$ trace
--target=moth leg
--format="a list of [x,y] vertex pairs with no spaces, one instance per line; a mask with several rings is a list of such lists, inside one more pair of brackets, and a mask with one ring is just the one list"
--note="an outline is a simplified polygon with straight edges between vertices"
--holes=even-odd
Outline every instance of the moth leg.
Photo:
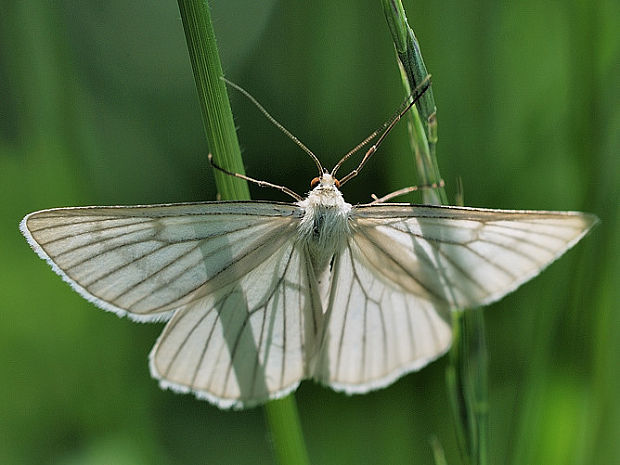
[[433,183],[427,185],[413,186],[406,187],[395,191],[384,196],[379,198],[375,194],[371,194],[373,201],[368,204],[369,205],[383,203],[394,198],[408,193],[417,191],[425,189],[431,189],[444,188],[445,184],[442,178],[439,182]]

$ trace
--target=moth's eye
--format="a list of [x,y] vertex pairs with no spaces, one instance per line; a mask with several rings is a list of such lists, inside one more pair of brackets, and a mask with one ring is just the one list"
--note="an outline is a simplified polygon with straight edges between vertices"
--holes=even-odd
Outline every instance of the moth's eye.
[[311,188],[315,188],[319,183],[320,182],[320,178],[318,177],[314,177],[316,178],[313,178],[310,184],[311,186]]
[[334,179],[334,184],[336,188],[340,188],[340,181],[338,179]]

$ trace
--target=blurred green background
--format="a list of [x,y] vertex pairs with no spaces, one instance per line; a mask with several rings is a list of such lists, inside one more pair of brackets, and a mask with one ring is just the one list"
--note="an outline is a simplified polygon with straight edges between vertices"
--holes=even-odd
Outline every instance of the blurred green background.
[[[160,390],[148,373],[147,355],[163,325],[137,325],[97,309],[68,288],[30,249],[18,231],[18,222],[28,212],[49,207],[100,204],[131,204],[215,199],[216,192],[206,157],[208,152],[176,2],[33,0],[3,3],[0,25],[0,282],[2,297],[0,312],[0,464],[241,464],[274,463],[262,409],[227,413],[194,398]],[[485,310],[490,358],[490,463],[531,464],[619,463],[620,457],[620,260],[619,222],[620,134],[620,2],[616,1],[404,1],[432,77],[439,122],[438,162],[451,199],[456,191],[456,178],[462,178],[466,206],[591,211],[602,219],[600,226],[572,251],[529,284]],[[404,98],[390,36],[379,0],[297,2],[213,0],[213,18],[226,75],[249,90],[329,166],[388,117]],[[305,381],[296,395],[311,460],[317,464],[432,463],[431,438],[438,438],[451,465],[459,461],[444,379],[446,357],[417,373],[410,374],[385,390],[350,398]],[[315,174],[313,162],[273,127],[245,100],[235,93],[232,101],[248,174],[304,192]],[[397,128],[363,173],[344,192],[348,202],[360,202],[416,182],[404,124]],[[280,192],[252,187],[253,198],[286,200]]]

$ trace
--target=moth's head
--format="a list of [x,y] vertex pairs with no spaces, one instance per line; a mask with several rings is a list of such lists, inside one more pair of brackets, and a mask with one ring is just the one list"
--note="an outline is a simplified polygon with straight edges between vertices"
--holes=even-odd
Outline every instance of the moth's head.
[[303,208],[307,208],[309,211],[313,211],[317,208],[322,209],[330,208],[335,208],[344,213],[348,212],[350,205],[345,203],[340,189],[340,182],[330,173],[324,172],[318,177],[314,178],[311,182],[312,189],[308,194],[306,199],[299,203]]
[[340,186],[340,182],[328,172],[323,172],[322,176],[313,178],[310,184],[313,190],[318,188],[321,189],[334,189],[332,188],[338,189]]

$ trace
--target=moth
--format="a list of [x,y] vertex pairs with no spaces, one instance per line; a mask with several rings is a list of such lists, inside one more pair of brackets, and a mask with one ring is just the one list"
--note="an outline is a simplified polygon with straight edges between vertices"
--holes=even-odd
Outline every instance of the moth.
[[303,379],[312,379],[344,393],[362,393],[386,386],[407,373],[419,369],[446,352],[451,342],[451,312],[490,304],[528,281],[580,240],[598,220],[594,215],[577,212],[507,210],[389,203],[381,200],[354,206],[345,201],[338,187],[356,175],[389,128],[367,152],[357,169],[338,181],[336,174],[343,158],[330,173],[314,157],[319,173],[305,199],[282,187],[296,202],[234,201],[128,206],[57,208],[30,213],[19,225],[29,244],[73,289],[100,308],[140,322],[168,322],[149,356],[151,374],[164,387],[180,392],[190,392],[222,408],[246,408],[289,394]]

